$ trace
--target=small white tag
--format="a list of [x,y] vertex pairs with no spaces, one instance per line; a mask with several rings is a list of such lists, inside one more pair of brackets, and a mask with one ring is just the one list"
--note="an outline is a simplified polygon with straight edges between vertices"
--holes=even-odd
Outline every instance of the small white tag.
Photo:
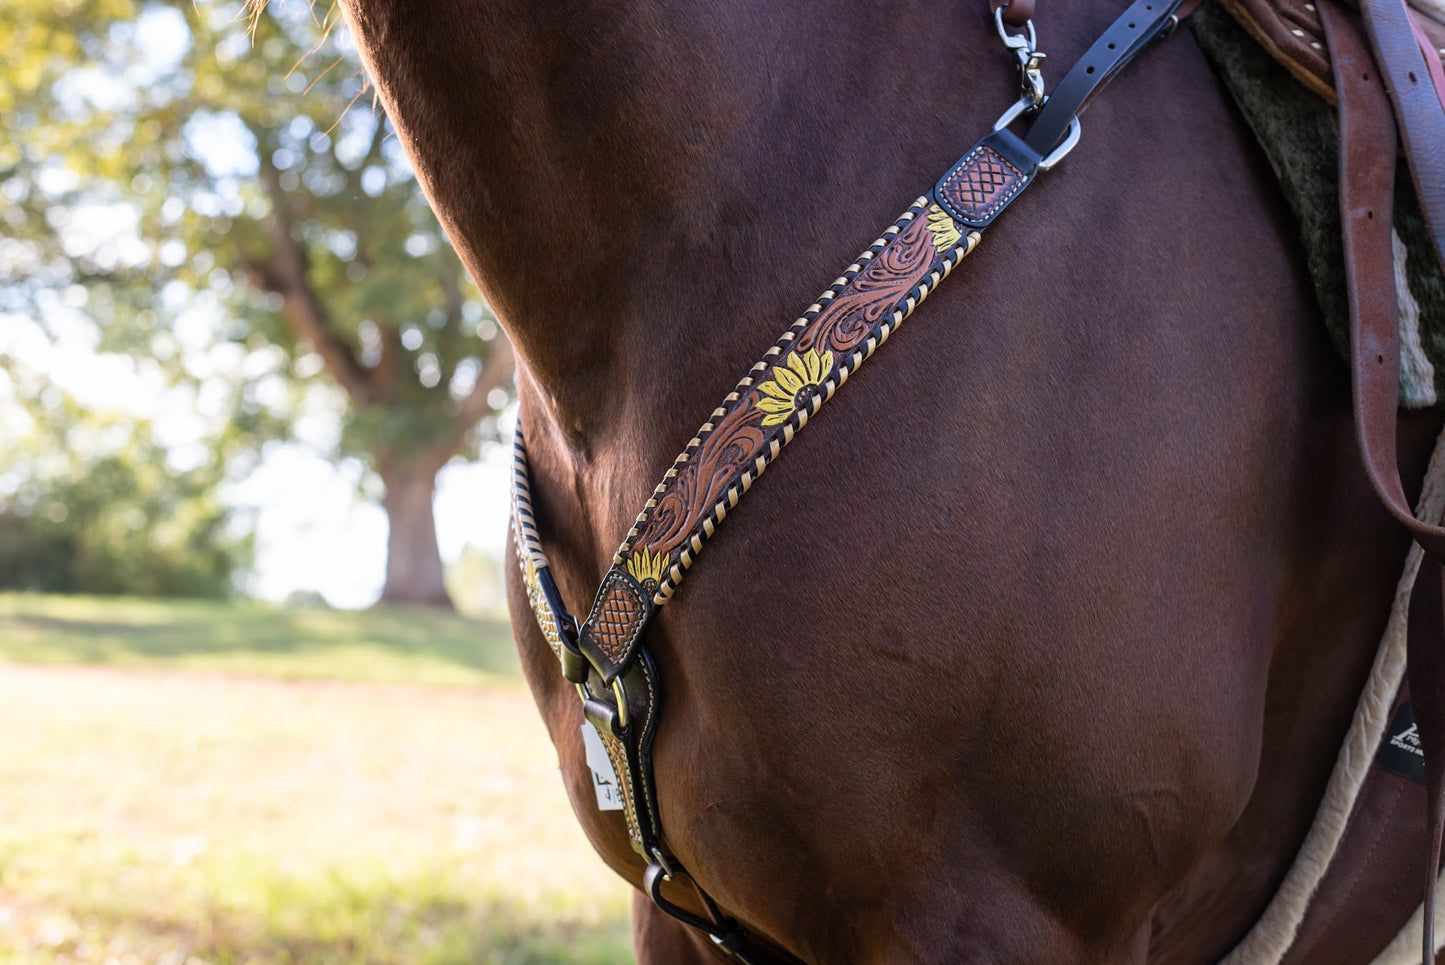
[[620,810],[624,807],[617,776],[599,733],[590,721],[583,720],[582,729],[583,738],[587,762],[592,773],[598,808],[603,811]]

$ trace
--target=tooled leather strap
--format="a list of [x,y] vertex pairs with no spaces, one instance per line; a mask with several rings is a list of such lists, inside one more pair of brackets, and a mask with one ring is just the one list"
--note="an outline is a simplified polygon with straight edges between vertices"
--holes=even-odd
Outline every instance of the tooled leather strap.
[[1062,93],[1050,98],[1025,139],[1004,128],[989,134],[940,179],[930,196],[918,199],[773,345],[699,430],[656,489],[616,554],[580,633],[579,648],[608,684],[629,666],[656,608],[666,603],[717,526],[801,427],[977,243],[982,232],[1035,179],[1044,151],[1032,145],[1035,129],[1057,125],[1061,134],[1073,118],[1060,114],[1071,103],[1078,109],[1148,42],[1164,33],[1176,16],[1181,0],[1136,0],[1060,83]]
[[[629,833],[634,848],[652,860],[645,879],[648,892],[665,912],[708,933],[719,946],[746,962],[752,956],[736,924],[724,918],[698,889],[714,920],[711,924],[668,902],[660,893],[660,882],[686,873],[664,849],[651,772],[650,745],[659,704],[657,678],[641,642],[656,609],[668,601],[706,540],[786,444],[979,242],[983,230],[1064,150],[1034,148],[1002,126],[1017,114],[1017,106],[874,242],[773,345],[701,427],[662,480],[618,550],[580,629],[562,604],[535,529],[523,430],[518,426],[514,475],[514,529],[529,600],[568,680],[578,685],[587,718],[596,725],[620,778]],[[1067,92],[1047,116],[1060,119],[1065,132],[1089,98],[1151,40],[1167,34],[1177,21],[1181,0],[1136,0],[1059,86]],[[609,687],[618,701],[609,707]]]
[[1330,0],[1319,0],[1318,5],[1330,49],[1340,110],[1340,197],[1351,330],[1352,369],[1357,436],[1368,476],[1388,511],[1404,524],[1428,554],[1415,583],[1410,615],[1407,669],[1419,734],[1425,749],[1428,829],[1432,845],[1427,858],[1422,961],[1434,962],[1433,920],[1442,831],[1445,827],[1445,632],[1440,591],[1440,560],[1445,559],[1445,529],[1417,520],[1404,494],[1396,460],[1396,418],[1399,372],[1398,315],[1391,244],[1396,135],[1393,114],[1379,73],[1354,18]]

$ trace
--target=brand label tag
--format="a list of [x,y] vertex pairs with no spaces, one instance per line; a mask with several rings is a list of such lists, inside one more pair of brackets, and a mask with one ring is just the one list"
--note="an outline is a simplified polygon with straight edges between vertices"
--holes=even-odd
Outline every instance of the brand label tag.
[[617,775],[598,732],[591,722],[583,720],[582,731],[587,763],[591,771],[598,808],[603,811],[620,810],[624,807]]
[[1405,702],[1397,711],[1382,740],[1376,759],[1378,765],[1388,772],[1425,784],[1424,754],[1411,703]]

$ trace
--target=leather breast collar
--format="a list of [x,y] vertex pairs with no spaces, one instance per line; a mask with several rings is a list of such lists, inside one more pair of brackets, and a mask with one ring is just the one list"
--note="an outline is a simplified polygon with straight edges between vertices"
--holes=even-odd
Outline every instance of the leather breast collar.
[[[707,933],[718,946],[745,963],[765,962],[736,922],[725,916],[666,848],[659,812],[650,754],[658,719],[660,676],[645,647],[645,632],[656,611],[670,599],[703,546],[760,475],[857,368],[867,360],[979,242],[985,229],[1042,173],[1058,163],[1079,140],[1079,113],[1113,76],[1151,41],[1167,36],[1200,0],[1136,0],[1088,50],[1049,96],[1045,97],[1030,15],[1032,0],[1015,0],[992,11],[1003,42],[1018,54],[1022,95],[986,135],[882,233],[776,341],[705,421],[665,475],[616,552],[585,620],[579,622],[562,601],[537,531],[530,490],[524,428],[519,421],[514,444],[513,533],[531,608],[568,681],[576,686],[587,719],[597,730],[617,775],[631,844],[650,863],[643,881],[649,896],[668,914]],[[710,917],[702,918],[666,899],[661,885],[680,879],[691,881]],[[1021,138],[1009,127],[1024,116],[1033,120]]]

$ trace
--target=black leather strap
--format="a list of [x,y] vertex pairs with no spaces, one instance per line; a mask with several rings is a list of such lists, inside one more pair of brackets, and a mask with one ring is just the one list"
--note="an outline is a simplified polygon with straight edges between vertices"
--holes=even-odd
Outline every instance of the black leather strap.
[[1179,16],[1183,0],[1136,0],[1104,33],[1056,86],[1024,139],[1026,144],[1040,155],[1047,155],[1065,136],[1072,122],[1107,83],[1148,43],[1169,33]]

